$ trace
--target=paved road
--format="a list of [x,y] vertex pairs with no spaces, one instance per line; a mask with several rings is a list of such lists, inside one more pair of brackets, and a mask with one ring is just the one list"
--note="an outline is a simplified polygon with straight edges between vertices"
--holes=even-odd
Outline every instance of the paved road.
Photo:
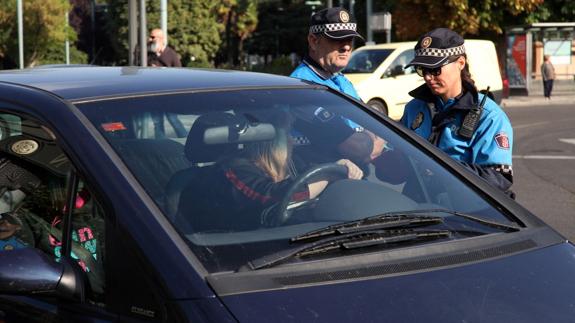
[[575,242],[575,97],[574,99],[551,103],[540,100],[532,103],[508,104],[505,109],[512,122],[514,130],[514,175],[515,179],[514,190],[517,194],[517,201],[552,226],[570,240]]

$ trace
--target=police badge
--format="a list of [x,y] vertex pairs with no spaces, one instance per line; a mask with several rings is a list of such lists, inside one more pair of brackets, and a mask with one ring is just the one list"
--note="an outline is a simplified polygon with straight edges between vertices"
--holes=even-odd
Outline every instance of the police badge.
[[423,112],[419,112],[416,116],[411,125],[411,129],[414,130],[420,127],[423,121],[424,117]]

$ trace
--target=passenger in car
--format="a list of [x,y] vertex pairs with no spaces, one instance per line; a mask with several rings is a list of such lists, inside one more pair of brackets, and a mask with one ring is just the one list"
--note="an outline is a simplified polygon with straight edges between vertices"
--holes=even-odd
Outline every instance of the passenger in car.
[[417,73],[424,78],[425,84],[409,92],[415,98],[407,104],[401,122],[406,126],[466,166],[470,170],[490,183],[513,196],[509,190],[513,182],[512,160],[513,131],[510,121],[503,110],[485,94],[478,93],[470,74],[463,38],[452,30],[445,28],[439,28],[422,35],[415,47],[415,58],[406,66],[415,66]]
[[[62,221],[65,211],[65,178],[55,175],[49,171],[20,159],[0,153],[0,197],[16,190],[21,190],[24,197],[11,209],[0,215],[0,252],[23,248],[36,248],[57,259],[61,259]],[[94,215],[98,212],[95,208],[89,191],[85,188],[78,192],[72,219],[72,247],[71,255],[86,274],[93,292],[98,293],[103,293],[103,275],[102,266],[103,242],[102,238],[103,228],[103,222],[100,217]]]

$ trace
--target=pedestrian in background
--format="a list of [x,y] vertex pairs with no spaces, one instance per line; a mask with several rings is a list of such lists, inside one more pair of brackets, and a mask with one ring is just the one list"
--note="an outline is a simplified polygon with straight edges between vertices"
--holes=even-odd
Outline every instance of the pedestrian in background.
[[[182,67],[181,62],[178,54],[171,47],[167,46],[164,33],[161,29],[153,29],[150,33],[148,41],[148,66],[157,67]],[[183,137],[187,136],[187,132],[182,123],[176,114],[167,112],[165,115],[175,132],[177,137]],[[155,138],[165,138],[164,113],[162,112],[153,112],[152,117],[154,124]]]
[[418,74],[424,78],[425,83],[409,93],[414,99],[407,103],[401,123],[417,133],[488,182],[513,196],[509,190],[513,182],[512,157],[513,130],[510,121],[502,109],[485,94],[479,93],[471,77],[465,51],[464,40],[458,33],[446,28],[437,28],[427,33],[420,38],[415,47],[415,58],[405,67],[414,66]]
[[550,55],[544,55],[544,61],[541,67],[541,72],[543,81],[544,93],[544,97],[550,101],[554,81],[555,77],[555,70],[553,65],[550,60]]
[[148,66],[165,67],[182,67],[181,62],[179,57],[177,53],[171,47],[167,46],[165,39],[165,35],[161,29],[153,29],[150,33],[148,41]]

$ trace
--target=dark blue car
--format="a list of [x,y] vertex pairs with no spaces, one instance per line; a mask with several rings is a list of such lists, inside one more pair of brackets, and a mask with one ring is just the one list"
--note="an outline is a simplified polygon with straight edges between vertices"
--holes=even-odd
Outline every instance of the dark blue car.
[[211,70],[72,67],[0,72],[0,322],[106,322],[110,321],[219,322],[575,322],[575,248],[570,242],[502,193],[412,133],[360,103],[327,88],[284,77],[252,73]]

